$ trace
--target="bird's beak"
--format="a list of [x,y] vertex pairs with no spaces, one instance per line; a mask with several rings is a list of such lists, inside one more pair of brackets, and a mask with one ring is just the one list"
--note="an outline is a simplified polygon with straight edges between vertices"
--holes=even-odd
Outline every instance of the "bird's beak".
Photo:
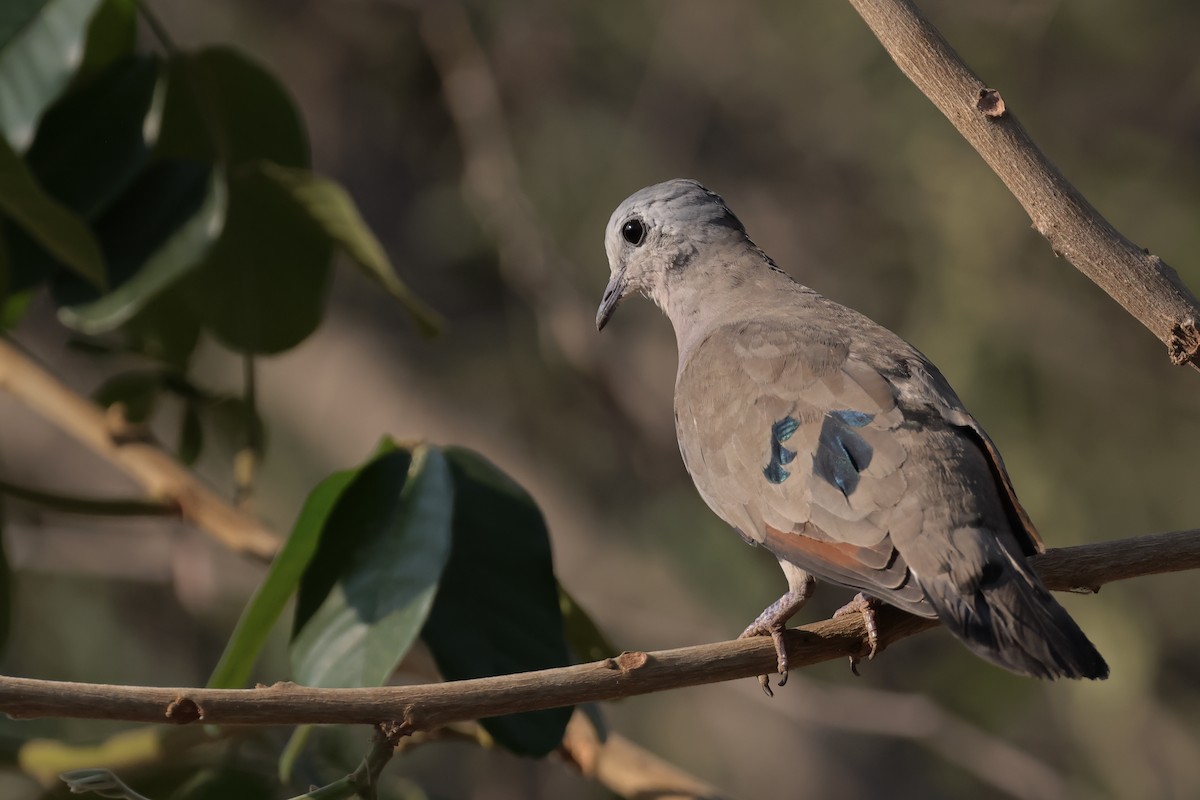
[[626,270],[623,266],[611,279],[606,288],[597,312],[596,323],[598,331],[603,330],[627,290]]

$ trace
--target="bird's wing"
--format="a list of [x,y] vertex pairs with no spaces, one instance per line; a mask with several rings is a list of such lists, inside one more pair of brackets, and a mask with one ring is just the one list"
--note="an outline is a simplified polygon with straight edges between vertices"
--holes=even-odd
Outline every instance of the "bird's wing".
[[683,458],[702,496],[714,510],[749,540],[766,545],[775,555],[817,575],[871,593],[908,610],[930,617],[933,613],[893,542],[894,535],[913,539],[923,526],[923,509],[909,486],[904,412],[897,404],[897,390],[881,373],[855,355],[846,339],[815,329],[804,329],[793,321],[778,326],[767,322],[738,323],[720,328],[689,353],[679,372],[676,390],[676,422]]
[[975,533],[957,542],[954,530],[989,531],[1016,554],[1040,552],[1041,540],[1017,498],[995,446],[965,409],[943,377],[918,353],[896,338],[854,348],[845,337],[789,320],[784,323],[744,322],[719,328],[690,353],[681,367],[676,388],[676,423],[683,458],[705,502],[749,540],[766,546],[777,556],[822,577],[871,593],[915,613],[932,614],[912,573],[928,575],[926,591],[951,563],[973,575],[998,554]]
[[1026,511],[1019,501],[998,449],[976,420],[965,409],[951,386],[936,368],[923,358],[904,363],[904,368],[888,376],[899,394],[900,405],[907,407],[930,409],[948,426],[982,451],[989,472],[1000,491],[1004,510],[1021,551],[1027,556],[1045,551],[1044,543]]

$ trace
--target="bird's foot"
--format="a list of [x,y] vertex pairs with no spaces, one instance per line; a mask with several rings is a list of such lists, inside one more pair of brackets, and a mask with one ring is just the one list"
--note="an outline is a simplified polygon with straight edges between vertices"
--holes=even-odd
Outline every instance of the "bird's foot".
[[[786,685],[789,663],[784,635],[787,621],[803,606],[812,592],[815,582],[807,573],[798,572],[796,576],[789,576],[790,590],[761,612],[755,620],[737,638],[746,638],[754,636],[770,636],[775,647],[779,677],[778,686]],[[762,674],[758,679],[764,691],[769,697],[773,696],[768,677]]]
[[[877,653],[879,644],[879,634],[876,613],[882,605],[882,601],[859,592],[851,601],[833,613],[833,619],[855,613],[861,614],[866,631],[869,649],[867,659],[872,661]],[[859,673],[857,668],[860,658],[853,654],[850,658],[851,671],[857,676]]]
[[[770,636],[775,648],[777,659],[777,670],[779,675],[778,686],[782,687],[786,684],[788,675],[789,663],[784,636],[785,626],[783,622],[774,623],[760,619],[750,625],[739,635],[738,639],[759,636]],[[769,697],[774,697],[768,675],[759,675],[758,679],[765,694]]]

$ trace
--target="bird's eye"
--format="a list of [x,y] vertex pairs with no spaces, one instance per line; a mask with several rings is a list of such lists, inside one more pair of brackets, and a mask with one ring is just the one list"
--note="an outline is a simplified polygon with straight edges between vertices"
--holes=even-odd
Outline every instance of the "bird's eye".
[[643,242],[645,234],[643,223],[638,218],[632,218],[624,223],[622,230],[622,237],[629,243],[635,246],[639,246]]

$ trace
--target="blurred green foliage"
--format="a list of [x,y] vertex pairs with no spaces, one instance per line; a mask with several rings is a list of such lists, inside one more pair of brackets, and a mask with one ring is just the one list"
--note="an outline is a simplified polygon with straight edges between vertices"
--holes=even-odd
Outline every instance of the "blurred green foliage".
[[[0,222],[5,232],[0,278],[8,325],[16,327],[32,293],[45,289],[79,350],[98,358],[135,355],[144,365],[111,372],[92,397],[136,425],[154,423],[166,396],[184,402],[175,435],[181,461],[195,462],[219,407],[233,405],[243,422],[235,430],[244,447],[260,455],[266,443],[253,380],[253,356],[290,350],[311,335],[321,322],[335,249],[342,249],[431,336],[440,326],[436,316],[407,288],[344,188],[311,172],[307,133],[288,93],[272,75],[234,48],[177,49],[157,20],[147,16],[166,57],[137,53],[135,6],[126,0],[46,0],[14,10],[16,24],[0,27],[0,114],[9,124],[0,143]],[[288,540],[236,626],[209,685],[243,687],[287,602],[297,596],[291,643],[292,677],[310,686],[378,686],[388,682],[419,636],[424,636],[446,679],[543,669],[570,663],[546,527],[531,497],[473,451],[420,444],[401,447],[387,439],[366,465],[328,477],[313,490]],[[248,762],[216,770],[201,758],[190,772],[159,749],[157,734],[130,739],[126,731],[90,751],[21,744],[10,754],[28,776],[51,782],[59,766],[121,766],[150,761],[146,781],[167,780],[173,798],[280,795],[273,771]],[[495,742],[515,753],[543,757],[561,743],[570,707],[485,721]],[[247,368],[243,395],[222,395],[195,381],[190,361],[203,331],[243,357]],[[73,792],[140,797],[105,770],[63,776]],[[77,498],[13,488],[13,495],[63,511],[82,508]],[[301,769],[307,731],[300,731],[284,751],[286,777]],[[9,567],[0,549],[0,595],[4,598],[0,640],[7,637],[10,596]],[[508,602],[481,604],[481,596],[500,592]],[[576,606],[570,615],[595,628]],[[85,52],[82,61],[62,48]]]

